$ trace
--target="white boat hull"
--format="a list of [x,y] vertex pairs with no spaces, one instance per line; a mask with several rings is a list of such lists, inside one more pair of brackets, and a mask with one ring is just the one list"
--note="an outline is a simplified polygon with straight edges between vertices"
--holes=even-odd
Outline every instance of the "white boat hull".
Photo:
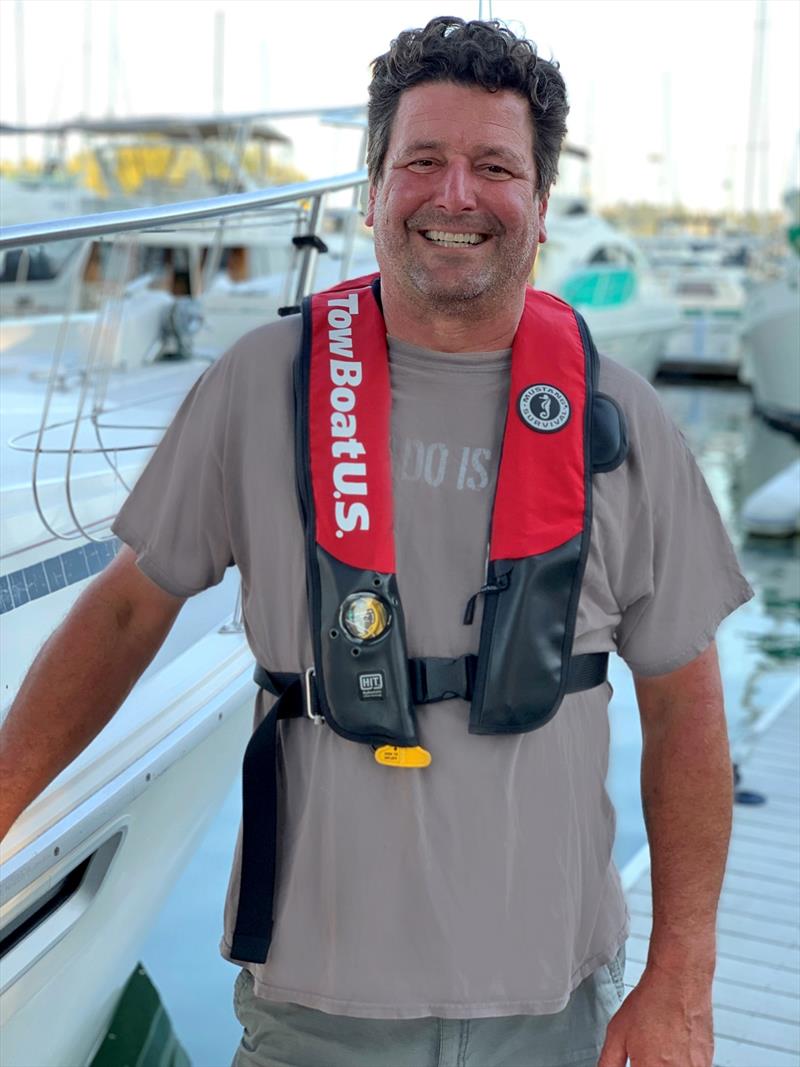
[[582,308],[581,312],[585,317],[596,346],[601,354],[608,356],[649,380],[655,376],[666,346],[676,327],[676,318],[671,309],[667,315],[659,315],[659,308],[653,309],[653,313],[648,315],[646,309],[638,308],[636,315],[618,314],[613,310]]
[[[113,720],[22,815],[4,842],[0,870],[0,991],[3,1067],[62,1067],[87,1063],[100,1041],[150,925],[237,774],[250,730],[254,695],[253,662],[242,627],[234,622],[240,575],[231,568],[219,585],[188,600],[163,646]],[[198,362],[112,371],[106,385],[108,428],[98,432],[84,417],[71,470],[62,449],[70,443],[76,406],[82,394],[80,379],[70,380],[53,396],[37,484],[42,514],[61,537],[48,533],[34,507],[30,481],[31,455],[0,446],[3,483],[2,576],[0,580],[0,691],[5,706],[16,691],[33,656],[92,578],[114,555],[116,540],[95,544],[74,526],[77,521],[96,536],[107,536],[107,528],[171,414],[204,365]],[[33,446],[43,398],[41,361],[33,354],[7,363],[3,401],[5,433]],[[108,445],[106,454],[97,449],[98,434]]]
[[748,309],[744,334],[747,356],[747,374],[752,388],[757,409],[779,428],[800,430],[800,272],[796,269],[783,279],[759,287],[753,292]]
[[[72,850],[63,855],[31,885],[4,903],[4,910],[12,911],[40,892],[82,858],[119,836],[119,843],[98,889],[92,893],[77,921],[60,938],[58,911],[24,939],[4,963],[4,971],[17,966],[12,954],[39,953],[30,966],[5,990],[2,998],[3,1062],[6,1067],[59,1067],[87,1064],[102,1040],[120,994],[138,958],[141,943],[176,878],[187,863],[230,786],[251,728],[252,686],[234,682],[215,704],[223,720],[161,774],[154,773],[146,788],[109,806],[108,819]],[[70,901],[59,909],[70,911]],[[73,901],[73,910],[83,904]]]

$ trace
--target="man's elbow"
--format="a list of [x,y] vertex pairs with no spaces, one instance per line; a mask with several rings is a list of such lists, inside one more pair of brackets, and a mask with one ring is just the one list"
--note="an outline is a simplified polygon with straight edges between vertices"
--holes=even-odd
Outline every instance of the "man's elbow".
[[171,627],[186,599],[168,593],[144,574],[137,565],[135,552],[125,544],[117,556],[84,592],[78,603],[84,600],[103,601],[111,611],[117,628],[121,632],[133,630],[165,634]]
[[679,722],[685,727],[698,722],[707,731],[715,725],[725,726],[723,691],[716,645],[713,639],[705,650],[687,664],[669,673],[653,676],[635,676],[634,681],[644,737],[656,735],[671,725]]

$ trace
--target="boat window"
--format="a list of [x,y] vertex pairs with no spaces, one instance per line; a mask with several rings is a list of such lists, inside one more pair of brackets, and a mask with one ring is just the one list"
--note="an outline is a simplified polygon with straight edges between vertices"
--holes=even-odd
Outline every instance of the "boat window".
[[630,250],[621,245],[607,245],[600,247],[594,251],[587,261],[590,264],[605,264],[625,266],[629,266],[635,263],[634,257]]
[[633,270],[616,267],[601,267],[597,269],[579,271],[569,277],[562,285],[561,294],[567,302],[579,307],[611,307],[621,305],[632,299],[636,291],[636,276]]
[[750,251],[746,246],[742,246],[737,249],[725,253],[721,262],[721,266],[726,267],[749,267],[751,264],[751,256]]
[[685,296],[700,297],[712,297],[716,295],[717,291],[715,284],[711,281],[706,281],[687,279],[678,282],[675,288],[676,294]]
[[68,259],[76,253],[80,241],[54,241],[48,244],[35,244],[26,249],[6,249],[0,260],[0,285],[12,285],[18,282],[50,282],[61,273]]
[[43,245],[33,246],[26,248],[11,248],[3,252],[0,264],[0,284],[7,284],[48,281],[55,279],[78,248],[80,241],[58,241]]

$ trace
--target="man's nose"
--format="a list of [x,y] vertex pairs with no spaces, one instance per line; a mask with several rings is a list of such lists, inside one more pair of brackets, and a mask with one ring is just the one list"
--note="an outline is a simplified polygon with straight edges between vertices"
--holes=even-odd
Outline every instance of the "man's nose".
[[477,209],[477,195],[474,170],[469,162],[460,160],[450,160],[442,170],[440,182],[437,190],[436,203],[437,207],[451,214]]

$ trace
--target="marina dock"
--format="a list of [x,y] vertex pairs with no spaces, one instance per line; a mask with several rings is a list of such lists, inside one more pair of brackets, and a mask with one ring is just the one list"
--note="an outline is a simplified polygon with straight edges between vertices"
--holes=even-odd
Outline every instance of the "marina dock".
[[[800,1061],[800,836],[796,822],[800,798],[800,681],[795,681],[753,730],[746,747],[733,753],[742,776],[739,788],[765,795],[766,802],[759,805],[735,804],[732,836],[718,918],[718,957],[713,989],[715,1032],[714,1067],[796,1067]],[[631,934],[627,943],[626,988],[629,992],[640,979],[646,961],[652,917],[648,850],[646,846],[623,868],[622,879],[631,915]]]

